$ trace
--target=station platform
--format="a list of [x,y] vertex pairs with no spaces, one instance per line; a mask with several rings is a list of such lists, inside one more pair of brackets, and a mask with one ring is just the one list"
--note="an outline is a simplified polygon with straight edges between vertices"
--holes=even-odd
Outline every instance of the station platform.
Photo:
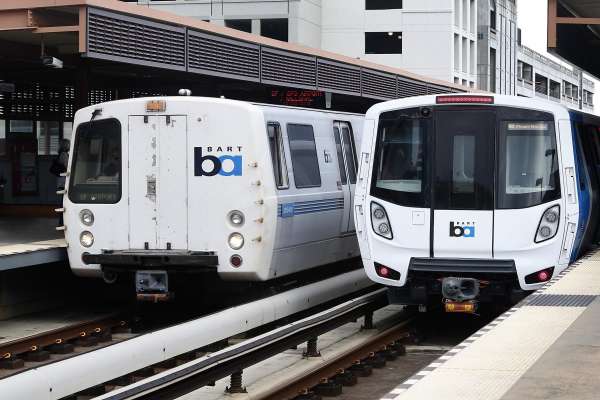
[[56,230],[57,218],[9,217],[0,217],[0,271],[52,263],[66,260],[66,245],[63,232]]
[[600,250],[596,250],[574,264],[524,300],[392,390],[382,400],[442,399],[449,400],[468,400],[575,399],[580,400],[600,398],[600,277]]

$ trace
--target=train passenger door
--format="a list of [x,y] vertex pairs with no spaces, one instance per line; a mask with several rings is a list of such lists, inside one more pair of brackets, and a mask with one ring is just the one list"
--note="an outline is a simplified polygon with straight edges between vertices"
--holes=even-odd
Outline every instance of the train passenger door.
[[352,139],[352,133],[350,125],[346,122],[335,122],[333,128],[337,154],[338,163],[340,174],[340,181],[338,181],[338,188],[342,189],[344,201],[344,208],[340,230],[342,234],[355,231],[354,224],[354,215],[353,211],[354,193],[356,182],[356,153],[354,143]]
[[129,246],[133,249],[187,249],[187,133],[185,116],[166,116],[129,116],[128,168],[129,184]]
[[495,115],[493,111],[476,111],[472,110],[462,111],[436,111],[435,122],[434,177],[432,203],[433,230],[432,241],[433,256],[443,258],[491,258],[493,251],[493,216],[494,161],[495,135]]

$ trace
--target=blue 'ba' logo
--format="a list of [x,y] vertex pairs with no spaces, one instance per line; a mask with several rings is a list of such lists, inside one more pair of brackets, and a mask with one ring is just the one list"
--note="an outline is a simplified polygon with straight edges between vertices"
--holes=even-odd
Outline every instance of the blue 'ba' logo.
[[234,149],[241,153],[242,149],[242,146],[220,146],[216,147],[210,146],[205,148],[201,147],[194,147],[194,176],[213,176],[217,175],[226,176],[242,176],[243,168],[243,160],[241,155],[224,154],[217,156],[211,154],[203,155],[203,150],[209,153],[217,152],[218,153],[232,153]]
[[474,223],[458,223],[450,222],[450,237],[454,237],[459,238],[461,237],[466,238],[475,238],[475,228]]

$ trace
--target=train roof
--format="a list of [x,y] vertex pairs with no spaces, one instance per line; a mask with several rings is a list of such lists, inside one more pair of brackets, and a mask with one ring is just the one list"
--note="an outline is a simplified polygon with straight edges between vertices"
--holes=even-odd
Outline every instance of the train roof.
[[173,102],[181,103],[186,102],[198,102],[218,104],[234,104],[240,106],[246,106],[250,109],[256,107],[262,109],[291,110],[296,111],[306,111],[329,114],[356,116],[364,117],[364,114],[332,110],[328,110],[270,104],[222,98],[195,96],[156,96],[154,97],[141,97],[117,100],[100,103],[83,108],[77,111],[77,113],[93,112],[93,110],[104,107],[121,106],[134,104],[145,103],[149,101],[164,100],[168,103]]
[[[451,101],[443,103],[445,105],[459,105],[468,104],[498,106],[510,106],[549,112],[551,112],[556,115],[561,115],[566,119],[572,110],[561,104],[542,99],[486,93],[463,93],[458,94],[444,94],[421,96],[392,100],[376,104],[367,111],[366,118],[375,118],[382,112],[390,110],[414,107],[425,106],[439,105],[438,98],[457,98],[457,101]],[[481,100],[493,99],[487,103]],[[463,97],[465,101],[458,100]]]

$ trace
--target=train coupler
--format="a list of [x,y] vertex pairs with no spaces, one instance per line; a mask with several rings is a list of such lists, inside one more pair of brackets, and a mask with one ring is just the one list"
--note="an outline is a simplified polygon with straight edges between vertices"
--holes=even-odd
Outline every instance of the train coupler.
[[478,304],[477,298],[480,292],[480,284],[479,280],[471,278],[449,277],[442,279],[442,293],[445,312],[456,313],[476,313]]
[[146,270],[148,271],[136,271],[135,279],[136,289],[136,296],[138,301],[147,301],[156,303],[161,302],[165,302],[173,299],[174,295],[171,291],[169,293],[168,275],[166,271]]

